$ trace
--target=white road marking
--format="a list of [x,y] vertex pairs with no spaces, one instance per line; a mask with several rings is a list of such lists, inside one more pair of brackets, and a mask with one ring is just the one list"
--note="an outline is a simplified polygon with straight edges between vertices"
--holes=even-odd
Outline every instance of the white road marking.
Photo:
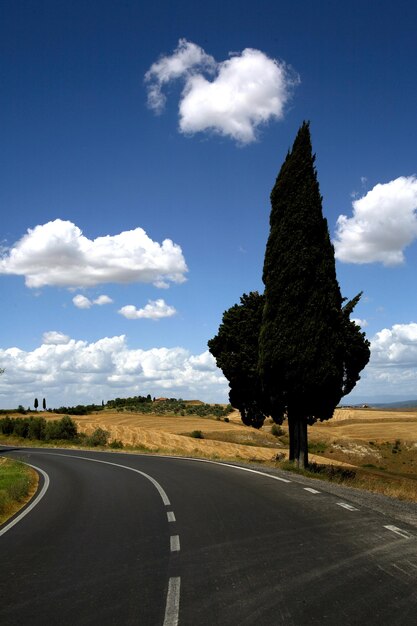
[[177,460],[179,459],[183,460],[199,462],[213,464],[228,467],[233,469],[238,470],[244,471],[256,474],[275,480],[286,483],[289,483],[293,481],[287,479],[269,474],[264,472],[226,463],[204,459],[197,459],[190,457],[174,457],[166,455],[165,458],[172,458]]
[[171,552],[181,551],[180,550],[180,540],[178,535],[174,535],[170,537],[170,548]]
[[147,474],[141,471],[131,467],[98,459],[94,459],[87,457],[80,456],[55,453],[48,453],[52,456],[62,456],[70,458],[75,458],[87,461],[105,464],[118,467],[124,469],[137,473],[141,475],[151,482],[155,487],[160,495],[164,505],[169,506],[171,504],[168,497],[166,493],[162,487],[154,478]]
[[167,513],[168,522],[175,522],[176,520],[174,512],[170,511]]
[[406,531],[397,527],[393,525],[385,525],[384,528],[385,528],[404,538],[408,539],[412,538],[412,535]]
[[42,488],[38,495],[29,505],[26,509],[11,522],[0,531],[0,536],[4,534],[9,530],[22,519],[38,504],[45,494],[49,486],[50,482],[48,474],[43,470],[33,465],[25,463],[43,475],[44,479],[44,483]]
[[163,626],[177,626],[179,621],[180,588],[181,581],[180,577],[171,577],[169,581],[166,605],[165,616]]
[[309,492],[314,494],[318,494],[321,493],[321,492],[312,488],[311,488],[308,487],[303,489]]
[[351,505],[342,502],[338,502],[337,505],[345,509],[352,511],[357,511],[360,510],[356,508]]

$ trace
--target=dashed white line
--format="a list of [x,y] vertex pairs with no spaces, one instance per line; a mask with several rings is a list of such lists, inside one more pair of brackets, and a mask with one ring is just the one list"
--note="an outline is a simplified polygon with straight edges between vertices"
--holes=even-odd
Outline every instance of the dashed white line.
[[318,494],[321,493],[321,492],[312,488],[311,488],[308,487],[303,489],[309,492],[314,494]]
[[174,535],[170,537],[170,546],[171,552],[181,551],[180,550],[180,540],[178,535]]
[[0,536],[4,534],[9,530],[31,511],[34,507],[38,504],[45,494],[49,486],[50,481],[48,475],[45,471],[41,469],[36,466],[26,463],[28,465],[43,475],[44,483],[42,488],[38,495],[29,505],[26,509],[11,522],[0,531]]
[[338,502],[337,505],[347,510],[352,511],[357,511],[360,510],[356,508],[351,505],[348,504],[343,502]]
[[166,605],[165,616],[163,626],[178,626],[179,616],[180,592],[180,584],[181,580],[180,577],[171,577],[169,581]]
[[383,527],[404,538],[408,539],[412,538],[412,535],[406,531],[397,527],[393,525],[386,525]]
[[170,511],[167,513],[168,522],[175,522],[176,520],[174,512]]

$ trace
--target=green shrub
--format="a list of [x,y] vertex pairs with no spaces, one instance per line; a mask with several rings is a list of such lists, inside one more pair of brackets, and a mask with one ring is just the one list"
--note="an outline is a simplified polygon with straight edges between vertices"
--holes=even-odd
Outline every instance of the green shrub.
[[204,437],[204,436],[201,430],[195,430],[190,433],[190,435],[191,437],[199,439],[203,439]]
[[91,435],[87,437],[86,441],[87,445],[95,447],[100,446],[106,446],[108,442],[109,432],[99,427],[91,434]]
[[122,449],[124,446],[123,442],[120,440],[112,440],[114,441],[110,442],[109,447],[113,449]]
[[280,425],[274,423],[271,428],[271,434],[276,437],[283,435],[283,431],[284,432]]

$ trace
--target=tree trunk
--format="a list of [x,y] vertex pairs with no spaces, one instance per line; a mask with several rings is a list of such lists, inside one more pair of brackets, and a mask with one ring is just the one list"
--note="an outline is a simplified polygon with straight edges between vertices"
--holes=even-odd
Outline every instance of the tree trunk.
[[293,417],[289,413],[288,417],[289,439],[289,461],[294,461],[295,459],[295,444],[294,446],[295,439],[294,434],[295,436],[295,421]]
[[307,417],[288,412],[289,436],[289,460],[295,462],[296,466],[303,469],[308,466],[308,444],[307,421]]

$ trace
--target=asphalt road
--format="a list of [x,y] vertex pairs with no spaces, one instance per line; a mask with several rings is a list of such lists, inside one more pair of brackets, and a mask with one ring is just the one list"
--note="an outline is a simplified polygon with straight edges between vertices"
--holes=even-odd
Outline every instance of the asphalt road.
[[[276,471],[272,476],[215,463],[163,457],[58,450],[16,449],[6,454],[23,460],[43,470],[49,477],[49,487],[36,506],[10,529],[0,528],[0,622],[1,626],[71,624],[165,626],[307,625],[417,624],[417,527],[395,518],[389,506],[385,512],[378,498],[378,511],[372,510],[372,497],[363,506],[349,490],[328,489],[325,483],[308,481]],[[417,508],[410,505],[411,519]]]

